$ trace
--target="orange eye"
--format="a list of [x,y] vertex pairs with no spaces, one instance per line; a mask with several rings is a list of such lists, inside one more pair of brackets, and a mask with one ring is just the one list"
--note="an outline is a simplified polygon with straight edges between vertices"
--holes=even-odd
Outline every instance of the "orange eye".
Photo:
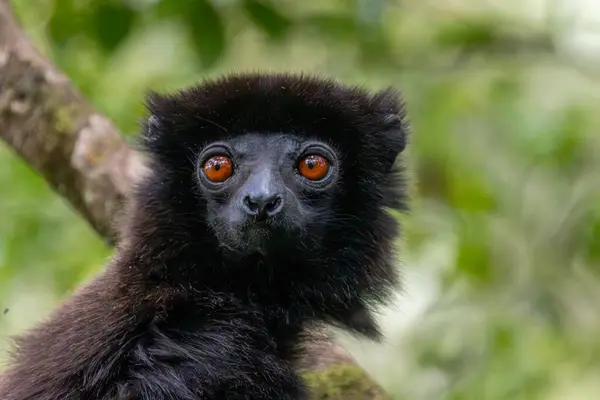
[[222,182],[229,178],[232,174],[232,170],[233,168],[231,160],[227,157],[223,156],[216,156],[207,160],[204,165],[204,171],[206,176],[210,181],[215,182]]
[[329,170],[329,164],[327,160],[323,157],[318,155],[309,155],[301,160],[298,166],[299,171],[301,175],[310,180],[319,180],[325,177]]

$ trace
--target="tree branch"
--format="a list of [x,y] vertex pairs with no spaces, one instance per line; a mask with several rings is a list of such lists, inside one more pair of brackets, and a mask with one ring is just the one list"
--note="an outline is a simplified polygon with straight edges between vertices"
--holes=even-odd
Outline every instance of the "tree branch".
[[[127,198],[134,179],[144,172],[142,157],[129,147],[111,121],[99,113],[89,104],[61,71],[35,49],[13,14],[8,0],[0,0],[0,137],[33,168],[44,177],[54,190],[67,199],[101,236],[112,243],[115,236],[112,227],[114,217]],[[383,395],[381,390],[355,363],[345,350],[331,341],[325,334],[312,349],[302,364],[317,399],[381,399]]]
[[0,137],[10,145],[18,154],[46,179],[57,192],[65,197],[99,234],[112,241],[111,219],[126,198],[132,179],[140,173],[143,167],[139,157],[126,144],[112,123],[93,109],[60,71],[36,51],[14,18],[8,0],[0,0]]

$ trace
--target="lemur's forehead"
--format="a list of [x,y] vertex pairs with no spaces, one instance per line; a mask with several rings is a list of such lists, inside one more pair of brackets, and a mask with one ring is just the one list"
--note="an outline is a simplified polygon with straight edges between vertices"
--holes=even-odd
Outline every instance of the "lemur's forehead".
[[286,152],[299,150],[305,140],[300,137],[299,136],[287,133],[271,132],[253,132],[249,133],[245,133],[238,136],[235,136],[228,142],[234,150],[241,153],[259,153],[269,151],[273,151]]
[[274,125],[319,125],[331,120],[345,121],[349,119],[361,119],[382,111],[381,101],[374,98],[372,93],[356,87],[336,83],[330,80],[299,76],[274,74],[276,75],[252,75],[230,76],[212,81],[205,82],[192,88],[167,96],[153,95],[149,100],[151,110],[155,113],[164,115],[174,119],[201,117],[205,120],[217,121],[232,124],[239,122],[251,126],[275,129]]
[[249,132],[255,132],[265,135],[261,147],[268,141],[272,133],[282,133],[295,135],[301,139],[318,139],[331,147],[335,152],[355,159],[363,165],[379,163],[383,160],[387,160],[380,169],[388,171],[387,165],[406,145],[406,134],[400,98],[394,91],[385,90],[374,93],[360,88],[341,84],[325,79],[286,75],[246,75],[230,76],[202,83],[170,95],[151,95],[148,99],[149,110],[160,124],[154,129],[154,118],[149,120],[145,141],[147,148],[165,158],[181,154],[195,154],[205,145],[212,142],[234,138]]

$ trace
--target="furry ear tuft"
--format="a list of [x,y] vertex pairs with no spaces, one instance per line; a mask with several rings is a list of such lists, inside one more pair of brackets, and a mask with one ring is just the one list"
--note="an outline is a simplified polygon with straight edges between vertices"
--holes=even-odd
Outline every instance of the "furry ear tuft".
[[146,93],[145,100],[145,104],[150,113],[154,115],[159,116],[163,115],[166,110],[170,101],[170,97],[166,95],[158,94],[160,93],[154,91],[150,91]]
[[393,88],[387,88],[375,94],[372,98],[372,103],[381,116],[382,128],[382,138],[383,152],[386,163],[385,167],[387,171],[391,170],[397,157],[407,147],[409,129],[407,123],[404,103],[399,92]]
[[378,112],[385,114],[400,114],[404,113],[404,106],[400,92],[393,88],[389,87],[384,89],[373,95],[372,99],[372,103]]
[[148,118],[142,123],[141,141],[144,148],[152,153],[164,155],[171,152],[177,145],[177,139],[169,135],[164,134],[173,130],[172,122],[173,110],[177,108],[176,102],[177,98],[172,95],[164,95],[150,90],[146,95],[145,104],[149,114]]
[[161,119],[157,116],[155,114],[151,114],[145,123],[145,129],[143,129],[142,134],[144,142],[149,143],[154,141],[158,139],[159,135],[162,125]]
[[146,92],[145,101],[145,105],[150,114],[147,120],[143,122],[143,130],[142,128],[141,136],[143,143],[148,144],[157,140],[162,129],[164,129],[164,118],[161,116],[165,115],[166,105],[168,102],[168,97],[153,91]]

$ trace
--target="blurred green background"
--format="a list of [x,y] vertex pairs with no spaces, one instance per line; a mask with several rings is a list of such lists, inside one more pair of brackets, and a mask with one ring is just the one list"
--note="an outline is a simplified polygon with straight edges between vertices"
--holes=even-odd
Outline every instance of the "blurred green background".
[[[342,338],[363,366],[398,399],[422,400],[452,399],[600,399],[600,6],[593,0],[451,0],[307,0],[299,1],[211,0],[13,0],[14,7],[35,43],[68,75],[95,106],[110,117],[126,134],[136,134],[145,89],[169,90],[229,71],[274,70],[317,72],[376,89],[390,84],[403,90],[414,129],[409,161],[415,180],[412,216],[403,218],[405,226],[401,263],[405,285],[396,305],[382,315],[388,337],[385,345],[372,345],[349,338]],[[22,331],[44,317],[74,287],[97,272],[112,252],[58,196],[4,145],[0,144],[0,349],[6,349],[9,335]]]

